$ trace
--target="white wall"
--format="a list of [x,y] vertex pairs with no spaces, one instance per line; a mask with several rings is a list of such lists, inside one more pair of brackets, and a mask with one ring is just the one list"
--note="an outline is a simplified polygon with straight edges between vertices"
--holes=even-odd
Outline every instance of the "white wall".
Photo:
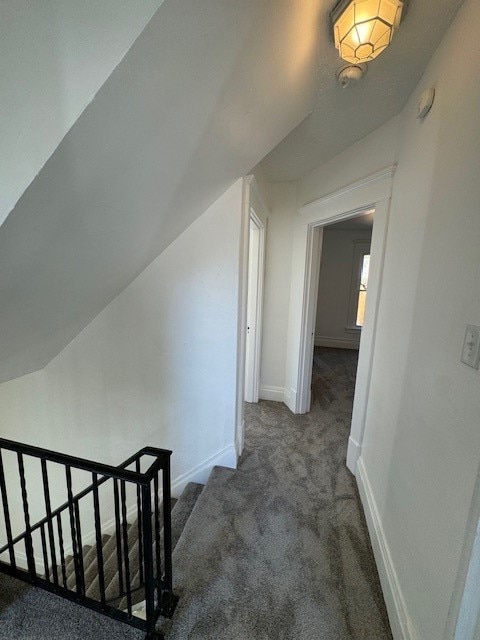
[[[43,370],[0,385],[0,411],[3,437],[116,465],[146,445],[172,449],[172,478],[177,493],[185,481],[184,475],[205,480],[213,463],[234,465],[235,410],[237,355],[238,274],[242,204],[242,182],[238,181],[199,218]],[[40,499],[30,501],[39,506]]]
[[288,307],[290,296],[290,283],[293,221],[296,208],[296,182],[269,184],[269,195],[270,213],[268,221],[265,273],[264,308],[260,386],[260,398],[283,401],[285,381],[286,345],[288,321]]
[[360,331],[353,333],[352,328],[348,329],[350,300],[356,240],[369,242],[371,238],[371,230],[358,230],[338,229],[326,227],[323,232],[323,236],[315,329],[315,344],[321,346],[335,346],[349,348],[358,348],[360,337]]
[[114,0],[51,0],[40,2],[36,0],[2,0],[0,7],[0,84],[2,91],[0,130],[0,225],[10,212],[19,198],[86,106],[125,54],[163,0],[131,0],[125,3]]
[[298,191],[298,204],[302,206],[335,191],[394,163],[396,158],[400,122],[400,118],[397,116],[367,136],[363,138],[346,150],[311,172],[299,180]]
[[[439,640],[443,635],[461,553],[480,456],[480,373],[459,362],[466,323],[480,324],[480,183],[477,175],[480,162],[480,129],[477,122],[480,99],[479,53],[480,4],[475,0],[467,0],[402,114],[402,128],[394,186],[374,362],[362,459],[408,612],[419,640]],[[415,118],[416,103],[421,92],[435,84],[437,97],[431,113],[423,123]]]

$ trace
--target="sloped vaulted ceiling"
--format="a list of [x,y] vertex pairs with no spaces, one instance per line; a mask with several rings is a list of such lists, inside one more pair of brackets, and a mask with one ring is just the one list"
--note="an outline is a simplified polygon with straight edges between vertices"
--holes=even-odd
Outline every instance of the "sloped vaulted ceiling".
[[308,114],[312,107],[315,52],[319,10],[319,0],[166,0],[37,176],[0,229],[0,382],[43,367],[70,341],[172,241],[234,181],[253,166]]
[[163,0],[129,0],[125,2],[113,0],[1,0],[0,8],[0,225],[67,132],[126,53],[161,4]]

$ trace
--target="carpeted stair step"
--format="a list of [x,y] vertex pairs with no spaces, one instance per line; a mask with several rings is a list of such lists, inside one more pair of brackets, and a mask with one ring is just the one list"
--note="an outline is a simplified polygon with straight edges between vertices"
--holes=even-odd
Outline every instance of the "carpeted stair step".
[[[127,607],[127,597],[120,594],[120,578],[118,569],[117,548],[117,541],[115,533],[111,535],[102,534],[102,548],[104,565],[105,587],[106,600],[113,606],[123,609]],[[188,482],[179,500],[172,499],[172,549],[174,549],[203,489],[203,485]],[[144,600],[144,589],[140,588],[140,579],[138,525],[137,520],[127,526],[130,572],[130,576],[132,588],[132,605],[136,605]],[[98,572],[98,558],[96,545],[83,547],[83,556],[86,590],[86,596],[100,601],[100,590]],[[67,561],[67,585],[69,589],[75,590],[75,570],[73,556],[68,556]],[[162,510],[160,508],[161,530],[161,544],[163,550],[163,533]],[[155,557],[155,542],[152,549]]]
[[218,514],[222,513],[225,503],[224,495],[225,487],[235,475],[241,473],[237,470],[231,468],[220,466],[215,466],[212,470],[207,482],[198,497],[188,519],[185,523],[182,533],[175,546],[173,554],[174,559],[181,553],[190,538],[195,538],[199,529],[209,530],[209,520],[215,520],[215,515],[212,511],[212,502],[218,497]]
[[[73,555],[68,555],[65,560],[66,568],[67,583],[73,584],[74,585],[68,588],[75,589],[75,568],[74,559]],[[82,547],[83,562],[84,568],[86,567],[85,560],[92,548],[92,545],[86,545]],[[73,577],[73,583],[71,582]]]
[[[172,510],[171,517],[172,539],[172,550],[174,550],[177,543],[201,493],[204,488],[204,485],[192,482],[187,484],[179,499]],[[137,592],[132,594],[132,606],[140,603],[144,598],[144,592],[142,588]],[[113,604],[121,609],[126,609],[127,605],[127,600],[125,596],[118,603]],[[139,567],[138,567],[132,581],[132,585],[138,585],[139,581]],[[161,534],[161,545],[163,545],[163,528]],[[155,555],[155,544],[153,551]]]
[[186,486],[172,512],[172,550],[174,550],[197,501],[204,488],[205,485],[191,482],[186,485]]
[[[133,534],[132,540],[129,539],[129,551],[130,581],[132,592],[132,602],[135,596],[135,601],[138,602],[142,600],[144,596],[143,589],[140,589],[140,565],[139,561],[140,555],[140,551],[138,539],[138,524],[136,520],[132,526]],[[120,595],[119,573],[117,572],[106,588],[106,598],[112,606],[118,607],[119,602],[125,600],[126,604],[126,598]],[[163,512],[162,505],[160,505],[159,514],[160,528],[161,530],[160,535],[163,539]],[[152,514],[152,536],[155,537],[155,525],[154,514]],[[173,507],[172,512],[172,516],[178,500],[172,500]],[[153,554],[155,558],[155,543],[153,540],[152,549]],[[133,593],[135,589],[139,589],[138,593]]]
[[[89,597],[96,597],[95,591],[91,592],[90,588],[96,580],[96,587],[98,590],[98,566],[96,550],[96,545],[95,548],[95,558],[85,570],[85,581],[87,589],[87,596],[89,591],[94,594]],[[102,548],[104,565],[113,553],[116,552],[116,540],[115,535],[102,536],[102,540],[104,540]],[[98,599],[100,599],[99,590],[98,591]]]
[[[87,571],[97,567],[97,558],[96,545],[90,547],[85,554],[86,546],[84,549],[83,561],[85,576],[85,583],[87,586],[90,582],[87,576]],[[67,588],[71,590],[75,590],[76,586],[76,579],[74,569],[74,564],[72,564],[73,569],[70,573],[68,567],[66,568],[67,580]],[[105,545],[109,538],[109,536],[105,535],[102,538],[102,546],[106,546]]]
[[[103,551],[105,586],[106,599],[114,601],[120,597],[119,591],[120,581],[118,570],[117,551],[116,535],[112,534],[104,544]],[[128,542],[130,566],[130,576],[131,578],[138,573],[138,525],[136,519],[133,524],[128,524]],[[96,561],[96,551],[95,553],[95,560],[91,566],[86,569],[86,595],[91,598],[100,601],[100,588],[98,576],[98,565]],[[139,584],[132,580],[132,586],[135,588]],[[176,500],[172,498],[172,504],[175,505]],[[122,544],[123,542],[123,533],[122,535]]]
[[[136,521],[132,526],[133,536],[129,540],[129,552],[128,556],[129,562],[130,582],[132,590],[140,586],[139,579],[139,572],[137,572],[139,565],[139,552],[138,529]],[[110,602],[120,596],[120,575],[117,570],[108,584],[106,581],[106,591],[105,589],[106,600]],[[125,566],[123,563],[123,575],[125,578]]]
[[[241,501],[235,502],[236,492],[234,485],[234,478],[245,475],[240,471],[226,467],[215,466],[212,471],[192,510],[173,552],[174,581],[173,588],[175,593],[181,597],[177,610],[180,614],[176,613],[172,620],[162,619],[160,629],[167,637],[169,632],[182,616],[183,596],[186,584],[191,588],[197,585],[199,593],[205,584],[205,577],[208,573],[207,567],[198,568],[208,561],[204,557],[205,547],[216,548],[220,554],[224,548],[230,550],[228,537],[222,536],[226,531],[231,535],[230,531],[233,512],[230,505],[235,503],[235,512],[242,508]],[[175,638],[186,638],[188,635],[176,632]],[[211,564],[215,565],[217,559],[213,557],[208,560]],[[217,521],[222,521],[220,527]]]
[[[118,570],[117,549],[117,540],[115,534],[109,535],[103,534],[102,539],[102,546],[104,566],[105,589],[106,599],[115,606],[123,597],[120,593],[120,578]],[[83,550],[84,570],[85,574],[86,596],[96,600],[100,601],[100,588],[98,574],[98,559],[96,545],[87,545]],[[139,563],[138,525],[136,520],[129,525],[127,530],[130,568],[130,574],[132,589],[138,588],[140,575]],[[69,589],[75,589],[75,570],[73,556],[68,556],[67,561],[67,584]],[[172,507],[175,508],[177,500],[172,497]],[[143,589],[137,597],[140,601],[143,597]],[[160,518],[163,512],[160,508]]]
[[[104,570],[104,575],[105,589],[115,577],[118,572],[116,535],[114,533],[107,542],[103,550]],[[86,583],[86,596],[98,600],[100,600],[100,587],[99,585],[98,570],[90,584]],[[128,529],[127,531],[129,547],[133,544],[137,534],[132,525],[128,525]],[[89,576],[92,576],[92,571],[88,571]]]

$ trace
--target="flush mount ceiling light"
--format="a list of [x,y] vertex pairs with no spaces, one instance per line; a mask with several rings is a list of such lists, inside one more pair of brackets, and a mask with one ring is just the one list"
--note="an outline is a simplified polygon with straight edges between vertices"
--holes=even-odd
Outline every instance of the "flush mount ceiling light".
[[340,57],[351,63],[369,62],[375,58],[389,45],[400,22],[404,5],[403,0],[340,0],[332,12],[331,16],[334,32],[335,45],[339,52]]

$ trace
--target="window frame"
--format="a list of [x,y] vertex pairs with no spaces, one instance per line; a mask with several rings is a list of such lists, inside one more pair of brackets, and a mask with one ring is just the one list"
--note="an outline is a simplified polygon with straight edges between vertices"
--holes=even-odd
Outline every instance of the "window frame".
[[[347,333],[352,333],[359,334],[363,327],[356,324],[358,308],[359,291],[364,255],[371,255],[371,240],[353,240],[354,249],[353,249],[352,272],[348,310],[347,323],[345,329]],[[368,285],[367,287],[367,298],[368,296]]]

